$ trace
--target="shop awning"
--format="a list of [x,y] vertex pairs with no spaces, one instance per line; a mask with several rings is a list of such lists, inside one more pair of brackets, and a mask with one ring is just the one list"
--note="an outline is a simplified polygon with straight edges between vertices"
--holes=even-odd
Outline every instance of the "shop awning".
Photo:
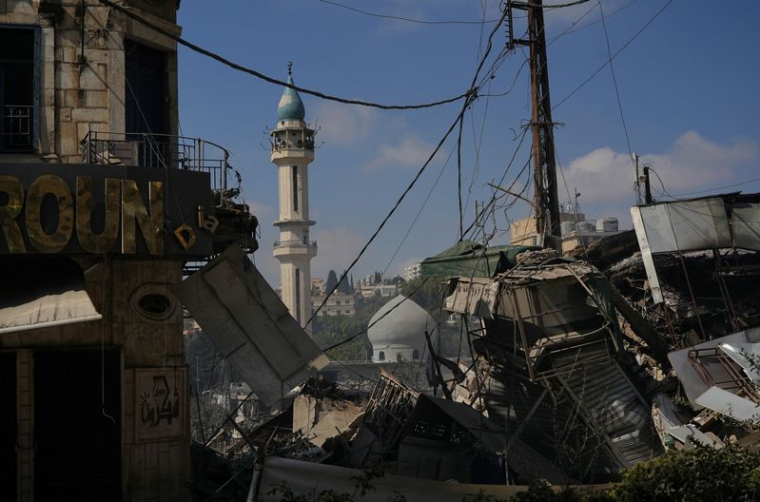
[[46,257],[18,257],[8,258],[0,288],[0,334],[43,328],[67,324],[99,320],[103,317],[98,313],[84,287],[83,273],[79,265],[67,258],[44,256]]

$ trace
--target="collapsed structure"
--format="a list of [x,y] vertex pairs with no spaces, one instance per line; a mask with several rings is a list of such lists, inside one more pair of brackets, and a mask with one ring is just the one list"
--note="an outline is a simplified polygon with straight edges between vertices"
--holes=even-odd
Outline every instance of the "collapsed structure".
[[[461,316],[473,355],[452,361],[432,353],[427,365],[444,369],[444,399],[410,387],[384,371],[358,415],[355,409],[338,442],[319,441],[331,454],[320,463],[365,469],[384,464],[394,474],[438,481],[455,480],[476,493],[482,486],[524,484],[540,478],[557,485],[614,482],[625,469],[673,450],[703,445],[719,448],[730,441],[749,446],[758,440],[753,427],[760,415],[757,356],[760,346],[757,297],[751,285],[758,269],[758,196],[731,194],[703,199],[653,204],[632,208],[636,230],[615,234],[563,258],[553,250],[533,248],[486,249],[467,242],[421,263],[422,274],[445,270],[434,278],[443,284],[446,292],[442,310]],[[293,458],[288,465],[312,479],[322,467],[306,467]],[[273,460],[270,475],[266,466],[254,482],[278,478],[279,462]],[[325,411],[328,418],[338,406],[333,402]],[[313,427],[317,428],[321,417],[312,413]]]

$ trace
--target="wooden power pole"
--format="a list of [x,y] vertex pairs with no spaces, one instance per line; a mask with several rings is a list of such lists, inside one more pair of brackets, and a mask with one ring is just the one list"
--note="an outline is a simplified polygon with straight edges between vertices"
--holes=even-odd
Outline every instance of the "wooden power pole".
[[[510,49],[516,45],[528,45],[530,53],[531,88],[532,102],[532,150],[534,174],[534,206],[536,210],[536,232],[540,235],[550,236],[552,246],[559,248],[561,244],[560,217],[553,128],[554,124],[552,120],[544,22],[542,0],[529,0],[525,2],[508,0],[507,4],[510,42]],[[527,12],[528,28],[528,39],[517,39],[513,37],[512,13],[513,9],[523,10]]]

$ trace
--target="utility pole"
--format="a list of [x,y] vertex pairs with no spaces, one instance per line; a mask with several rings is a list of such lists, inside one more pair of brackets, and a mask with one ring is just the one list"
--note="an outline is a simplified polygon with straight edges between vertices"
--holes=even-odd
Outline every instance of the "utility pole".
[[[555,150],[553,132],[554,124],[552,120],[545,35],[542,0],[530,0],[526,2],[507,0],[508,15],[509,47],[512,48],[516,45],[528,45],[530,53],[532,112],[532,148],[534,175],[534,205],[536,209],[536,233],[553,237],[553,246],[559,248],[561,244],[560,217],[557,182]],[[512,9],[527,11],[528,27],[528,39],[514,39]]]

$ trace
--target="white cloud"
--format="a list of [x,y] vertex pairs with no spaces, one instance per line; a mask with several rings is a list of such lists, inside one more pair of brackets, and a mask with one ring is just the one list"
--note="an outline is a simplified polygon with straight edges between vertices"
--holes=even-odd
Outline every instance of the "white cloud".
[[320,101],[314,107],[315,126],[319,127],[317,139],[328,144],[347,145],[369,137],[375,129],[380,117],[379,113],[375,110],[367,107],[349,106],[331,102]]
[[365,243],[365,237],[346,227],[318,229],[314,234],[318,247],[318,255],[312,260],[312,277],[327,277],[329,270],[335,270],[338,275],[348,267]]
[[[755,142],[743,139],[735,139],[725,144],[719,144],[706,139],[694,131],[688,131],[676,139],[668,151],[660,154],[640,154],[639,166],[649,165],[659,176],[667,191],[672,194],[701,190],[730,183],[735,180],[734,173],[758,157],[758,147]],[[582,194],[582,201],[586,203],[607,203],[624,202],[629,205],[634,201],[633,185],[635,181],[631,159],[627,153],[616,152],[608,147],[602,147],[574,160],[564,169],[569,188],[577,187]],[[653,189],[661,190],[660,182],[655,175],[652,180]]]
[[250,210],[252,214],[256,215],[260,222],[263,220],[268,220],[270,216],[274,215],[274,209],[269,205],[265,203],[258,201],[245,201],[249,206]]
[[412,166],[421,167],[431,154],[434,148],[431,144],[427,143],[418,136],[410,133],[395,144],[389,144],[381,145],[378,149],[375,158],[366,163],[362,166],[362,170],[367,171],[377,171],[387,167],[408,167]]

